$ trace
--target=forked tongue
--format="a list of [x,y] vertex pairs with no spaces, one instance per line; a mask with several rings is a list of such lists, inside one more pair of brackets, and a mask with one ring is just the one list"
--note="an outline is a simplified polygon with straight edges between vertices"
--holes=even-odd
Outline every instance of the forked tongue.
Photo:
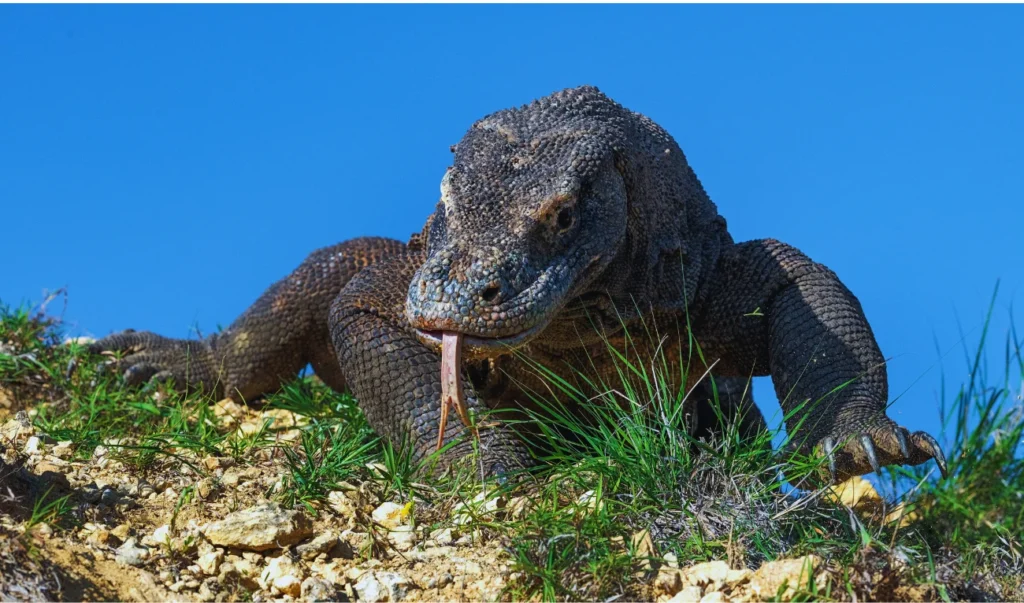
[[465,400],[461,379],[462,348],[463,334],[454,332],[444,332],[442,336],[441,365],[441,382],[442,386],[441,415],[438,437],[438,449],[442,448],[444,433],[446,427],[449,408],[454,408],[459,417],[465,425],[476,433],[469,416]]

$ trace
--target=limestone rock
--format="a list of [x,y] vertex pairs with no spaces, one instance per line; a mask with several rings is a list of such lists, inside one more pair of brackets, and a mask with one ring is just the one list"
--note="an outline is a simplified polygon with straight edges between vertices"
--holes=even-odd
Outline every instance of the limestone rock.
[[302,576],[300,568],[295,565],[287,554],[283,556],[271,559],[260,575],[259,583],[263,588],[268,589],[277,594],[285,594],[297,598],[301,593]]
[[809,586],[812,578],[820,589],[824,587],[823,580],[814,574],[822,562],[815,554],[796,559],[785,559],[765,563],[751,576],[749,588],[753,595],[760,600],[773,599],[789,600],[796,594],[797,589],[804,590]]
[[412,580],[405,576],[395,572],[381,571],[374,574],[377,580],[387,591],[389,601],[393,603],[404,599],[409,590],[416,587]]
[[329,582],[323,579],[310,577],[303,581],[301,585],[301,598],[311,603],[322,602],[335,601],[339,599],[335,586]]
[[149,549],[136,543],[136,538],[129,538],[116,550],[115,561],[123,565],[135,566],[139,566],[143,564],[149,556]]
[[224,557],[224,552],[221,550],[216,550],[203,554],[197,559],[196,563],[203,573],[209,575],[217,575],[219,567]]
[[207,525],[203,533],[207,539],[215,545],[231,547],[255,551],[265,551],[273,548],[290,546],[312,535],[312,525],[309,519],[299,511],[283,509],[271,502],[232,513],[221,520]]
[[367,603],[377,603],[386,599],[387,595],[387,590],[376,578],[372,572],[367,572],[360,577],[353,587],[357,594],[360,601]]
[[304,560],[312,560],[322,553],[326,553],[338,543],[338,537],[334,531],[328,531],[308,542],[299,545],[294,549]]

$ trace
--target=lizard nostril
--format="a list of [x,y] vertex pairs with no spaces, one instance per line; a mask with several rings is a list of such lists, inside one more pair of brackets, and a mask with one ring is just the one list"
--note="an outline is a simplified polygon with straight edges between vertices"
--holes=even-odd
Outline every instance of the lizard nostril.
[[481,298],[488,303],[492,303],[498,300],[500,296],[501,290],[499,285],[492,283],[485,288],[481,294]]

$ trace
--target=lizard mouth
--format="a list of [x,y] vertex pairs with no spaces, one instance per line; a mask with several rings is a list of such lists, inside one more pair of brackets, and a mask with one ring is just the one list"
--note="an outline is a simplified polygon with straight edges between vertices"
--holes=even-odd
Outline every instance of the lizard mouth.
[[[547,322],[542,322],[514,335],[499,337],[487,337],[476,335],[463,334],[462,343],[464,355],[471,358],[490,357],[511,352],[529,342],[547,326]],[[417,329],[413,330],[420,342],[435,350],[440,350],[444,333],[449,331]]]

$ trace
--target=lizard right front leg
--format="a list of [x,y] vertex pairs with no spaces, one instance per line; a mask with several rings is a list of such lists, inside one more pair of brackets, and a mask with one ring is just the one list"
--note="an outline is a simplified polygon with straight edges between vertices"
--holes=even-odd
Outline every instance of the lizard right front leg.
[[[437,450],[438,430],[442,409],[441,359],[438,353],[422,344],[411,331],[404,316],[405,295],[413,275],[423,260],[420,253],[408,253],[390,259],[361,272],[345,287],[332,306],[330,314],[330,329],[344,377],[374,430],[394,445],[410,444],[416,459],[422,460]],[[480,461],[484,475],[503,475],[530,464],[529,455],[524,445],[508,426],[494,420],[484,420],[478,425]],[[442,468],[469,457],[475,443],[461,421],[449,421],[442,438],[445,445],[452,444],[439,459]],[[477,411],[484,410],[486,406],[463,369],[466,406]]]
[[310,362],[319,377],[340,392],[345,386],[329,336],[327,318],[331,302],[354,275],[367,266],[405,251],[405,245],[397,240],[367,237],[348,241],[315,251],[288,276],[274,284],[228,328],[201,340],[172,339],[149,332],[125,331],[102,338],[89,346],[92,353],[117,352],[122,357],[113,363],[123,373],[127,383],[137,384],[150,380],[173,379],[179,389],[200,389],[219,398],[227,396],[243,402],[277,390],[282,383],[294,377]]

